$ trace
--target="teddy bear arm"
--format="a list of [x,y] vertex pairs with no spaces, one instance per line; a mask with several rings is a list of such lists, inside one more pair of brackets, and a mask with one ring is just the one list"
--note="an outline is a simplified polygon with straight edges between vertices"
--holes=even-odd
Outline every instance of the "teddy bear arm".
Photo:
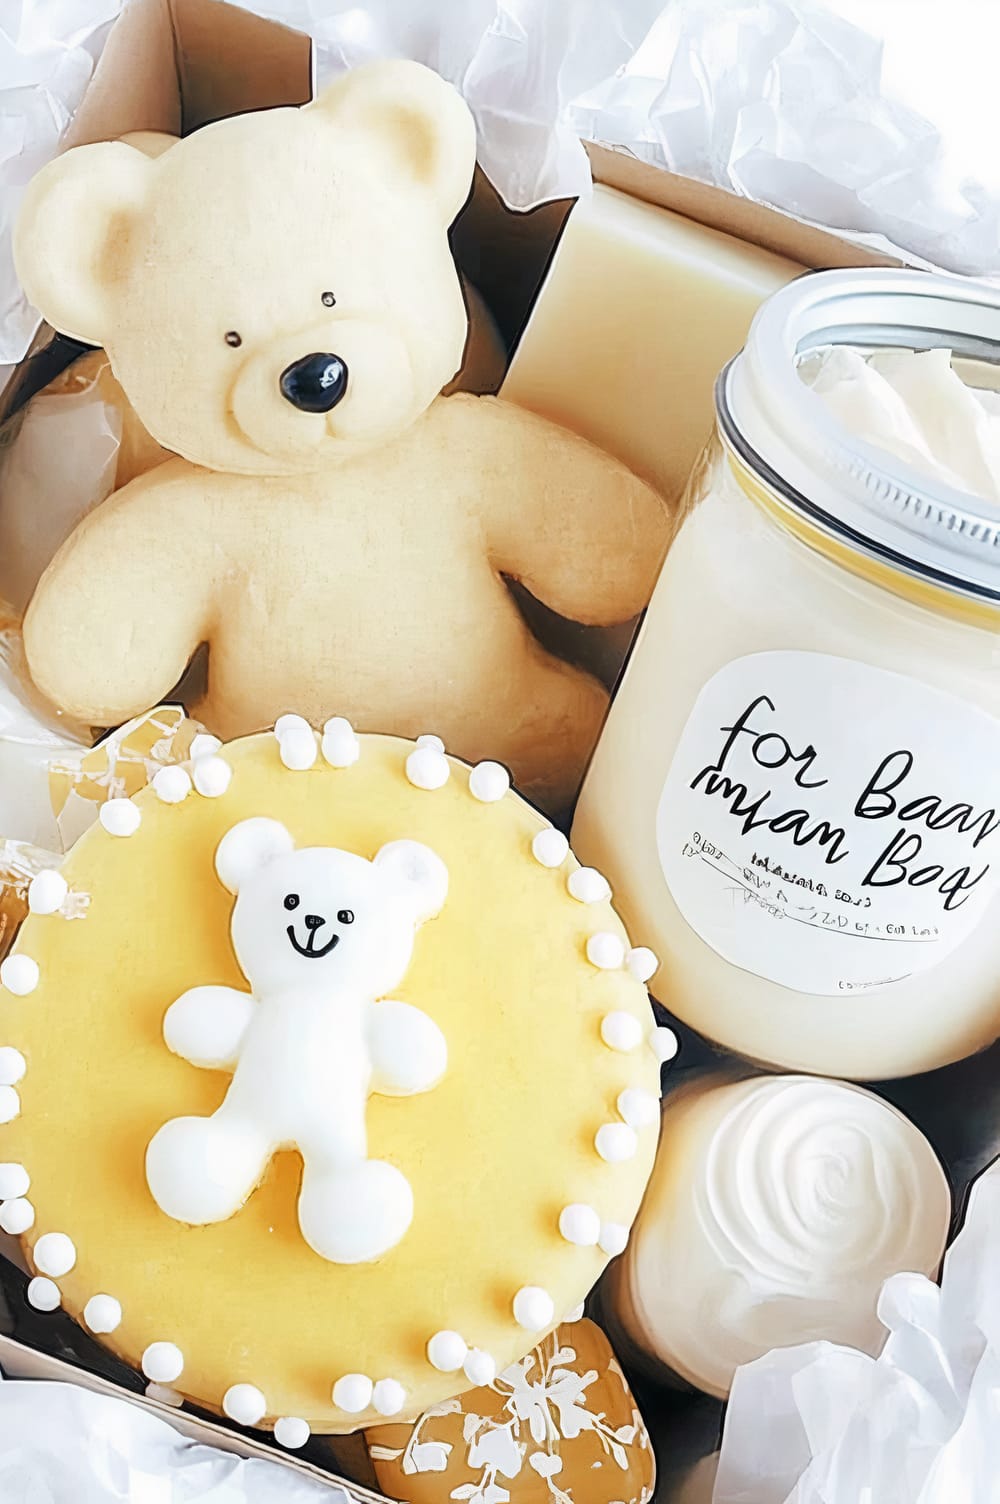
[[253,995],[225,986],[207,985],[188,989],[167,1009],[163,1026],[164,1038],[170,1050],[196,1066],[207,1069],[235,1069],[254,1011]]
[[409,1095],[429,1090],[442,1078],[447,1065],[447,1045],[443,1033],[429,1016],[416,1007],[396,1000],[384,1000],[371,1004],[367,1025],[367,1035],[372,1071],[371,1090],[384,1095]]
[[[36,686],[59,708],[86,722],[96,725],[117,725],[154,705],[174,688],[204,636],[213,591],[200,557],[204,526],[193,484],[177,475],[176,461],[130,483],[86,516],[62,546],[39,581],[24,620],[24,645],[28,666]],[[169,471],[176,478],[163,483]]]
[[490,499],[487,533],[491,559],[497,571],[518,580],[542,602],[564,616],[588,625],[610,625],[630,619],[647,605],[666,550],[669,521],[659,494],[618,460],[573,433],[541,417],[495,399],[479,399],[485,441],[480,447],[483,487]]

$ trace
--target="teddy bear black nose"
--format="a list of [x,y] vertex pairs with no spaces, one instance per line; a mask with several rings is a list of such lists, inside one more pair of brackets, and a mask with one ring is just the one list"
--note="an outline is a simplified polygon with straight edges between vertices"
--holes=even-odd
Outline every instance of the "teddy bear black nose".
[[291,363],[281,374],[279,384],[282,394],[289,402],[302,411],[310,413],[327,413],[344,397],[348,383],[348,370],[345,362],[334,353],[313,353]]
[[307,929],[311,931],[315,930],[322,926],[325,921],[322,915],[311,914],[304,915],[304,923]]

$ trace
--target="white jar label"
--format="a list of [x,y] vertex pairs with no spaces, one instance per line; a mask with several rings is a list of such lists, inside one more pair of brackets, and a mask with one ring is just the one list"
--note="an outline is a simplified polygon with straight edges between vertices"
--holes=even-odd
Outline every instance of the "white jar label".
[[845,994],[883,987],[936,964],[973,932],[1000,880],[1000,721],[966,701],[918,681],[855,661],[809,652],[777,651],[743,657],[728,664],[703,687],[680,739],[657,809],[657,849],[670,892],[686,921],[716,952],[738,967],[807,994]]

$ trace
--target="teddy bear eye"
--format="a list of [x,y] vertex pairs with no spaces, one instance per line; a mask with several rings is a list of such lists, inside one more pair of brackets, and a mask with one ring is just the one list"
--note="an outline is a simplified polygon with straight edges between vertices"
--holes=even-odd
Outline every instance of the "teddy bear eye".
[[242,345],[242,336],[235,330],[230,330],[225,335],[225,342],[231,347],[236,348]]
[[343,909],[337,912],[337,921],[344,925],[351,925],[354,921],[354,912],[348,909]]
[[297,908],[300,902],[299,894],[291,893],[284,898],[284,907],[288,910],[293,910]]
[[324,291],[321,295],[321,300],[324,305],[328,307],[335,307],[336,299],[332,291]]

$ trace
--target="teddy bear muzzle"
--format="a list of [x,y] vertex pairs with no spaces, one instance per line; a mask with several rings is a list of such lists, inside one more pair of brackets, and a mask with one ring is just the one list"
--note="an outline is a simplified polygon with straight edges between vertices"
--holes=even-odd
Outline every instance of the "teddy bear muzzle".
[[286,933],[293,948],[301,956],[312,959],[321,959],[337,947],[341,936],[335,930],[324,944],[317,944],[318,932],[328,922],[319,914],[306,914],[303,921],[308,934],[304,944],[299,940],[293,923],[287,926]]
[[346,363],[338,354],[317,352],[295,360],[284,369],[279,379],[280,392],[293,406],[306,413],[323,414],[330,412],[341,400],[347,391],[349,375]]

